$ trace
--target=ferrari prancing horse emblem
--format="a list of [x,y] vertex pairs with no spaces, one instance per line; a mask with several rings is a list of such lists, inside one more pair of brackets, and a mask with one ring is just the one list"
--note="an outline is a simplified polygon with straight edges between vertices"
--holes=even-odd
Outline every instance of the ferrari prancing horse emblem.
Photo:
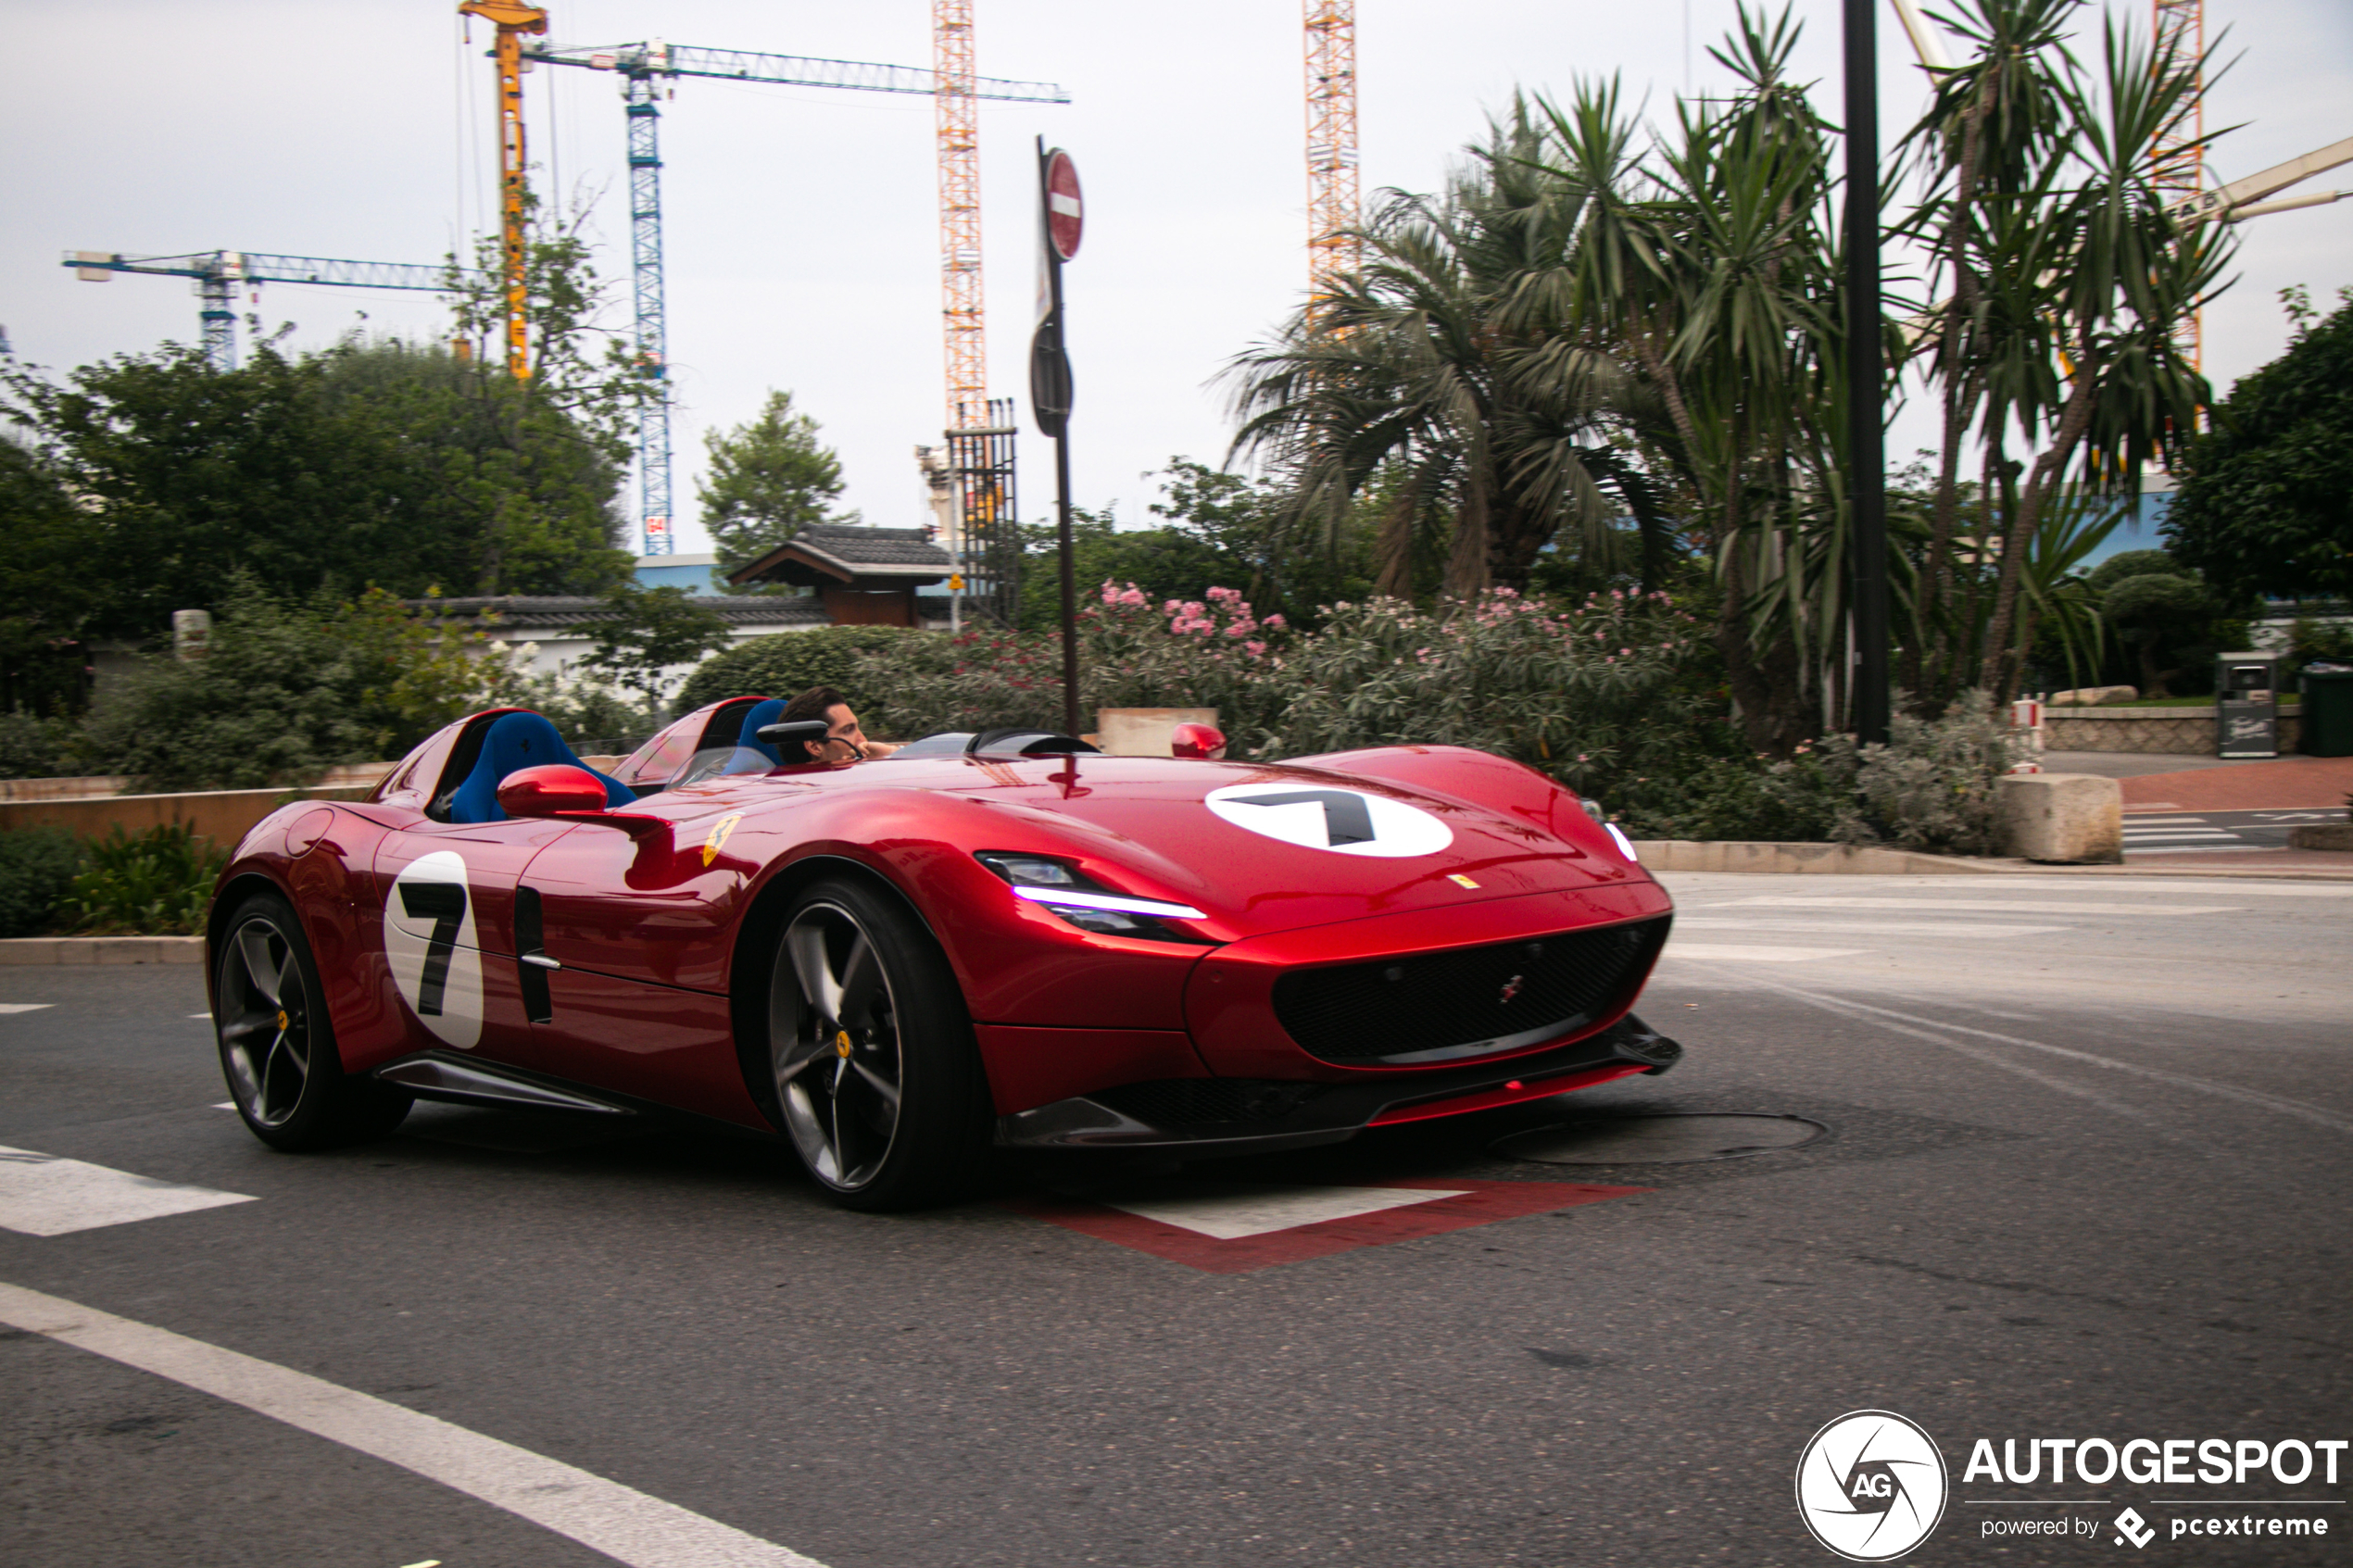
[[705,867],[711,865],[724,846],[729,836],[742,819],[742,813],[731,813],[721,818],[713,826],[706,839],[701,854],[702,862]]

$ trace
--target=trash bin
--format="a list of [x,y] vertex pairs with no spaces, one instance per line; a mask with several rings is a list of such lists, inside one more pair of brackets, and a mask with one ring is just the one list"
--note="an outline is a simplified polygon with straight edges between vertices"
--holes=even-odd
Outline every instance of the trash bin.
[[2217,688],[2217,755],[2224,759],[2272,758],[2277,756],[2278,713],[2276,684],[2278,656],[2270,652],[2249,651],[2219,655]]
[[2353,757],[2353,666],[2321,660],[2306,666],[2301,672],[2303,728],[2301,748],[2309,754],[2322,757]]

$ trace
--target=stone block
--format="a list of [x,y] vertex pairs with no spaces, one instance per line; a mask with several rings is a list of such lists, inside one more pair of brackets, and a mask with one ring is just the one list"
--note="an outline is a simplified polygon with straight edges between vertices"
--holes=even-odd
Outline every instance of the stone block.
[[2006,776],[1996,781],[2007,854],[2037,862],[2073,864],[2115,864],[2122,862],[2121,789],[2118,781],[2092,775],[2046,773]]
[[2139,695],[2137,688],[2128,685],[2110,686],[2076,689],[2054,693],[2045,706],[2096,706],[2114,703],[2129,703],[2138,700]]
[[1173,754],[1173,731],[1177,724],[1189,722],[1217,725],[1217,709],[1214,708],[1100,709],[1098,746],[1109,755],[1170,758]]

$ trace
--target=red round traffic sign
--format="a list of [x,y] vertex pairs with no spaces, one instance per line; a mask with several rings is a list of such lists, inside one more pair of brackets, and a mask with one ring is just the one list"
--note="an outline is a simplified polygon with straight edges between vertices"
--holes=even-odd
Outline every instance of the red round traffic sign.
[[1046,175],[1047,224],[1049,238],[1057,255],[1065,261],[1074,257],[1079,249],[1083,222],[1083,206],[1079,183],[1072,158],[1058,148],[1049,156]]

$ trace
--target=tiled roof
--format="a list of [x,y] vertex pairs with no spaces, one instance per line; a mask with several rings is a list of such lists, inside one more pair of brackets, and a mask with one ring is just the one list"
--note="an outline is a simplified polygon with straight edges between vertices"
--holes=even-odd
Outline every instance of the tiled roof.
[[[597,596],[500,596],[406,601],[413,607],[434,608],[447,616],[474,618],[495,611],[500,628],[535,630],[592,625],[610,618],[611,607]],[[821,601],[811,596],[716,596],[692,597],[687,602],[712,611],[731,624],[741,627],[778,627],[831,624],[831,619]]]
[[732,579],[740,583],[773,575],[774,567],[796,557],[856,579],[926,580],[947,575],[953,568],[952,558],[920,528],[888,528],[827,524],[804,525],[790,541],[738,570]]

